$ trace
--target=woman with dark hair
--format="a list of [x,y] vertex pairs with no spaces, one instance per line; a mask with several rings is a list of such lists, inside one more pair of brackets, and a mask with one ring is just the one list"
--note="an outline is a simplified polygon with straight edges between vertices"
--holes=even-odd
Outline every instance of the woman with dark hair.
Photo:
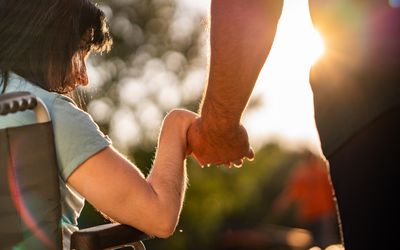
[[[115,221],[131,225],[151,235],[162,237],[168,237],[174,232],[181,209],[186,187],[186,171],[185,167],[186,149],[186,132],[188,127],[196,117],[194,113],[184,110],[175,110],[169,113],[164,120],[159,139],[159,143],[153,167],[146,179],[139,169],[112,147],[110,139],[102,133],[89,115],[77,107],[75,103],[65,95],[80,85],[88,85],[85,59],[90,53],[109,51],[112,44],[104,13],[88,0],[0,0],[0,88],[3,93],[19,91],[28,91],[41,98],[49,110],[53,124],[57,157],[61,175],[63,245],[65,249],[69,249],[69,238],[73,231],[77,230],[77,219],[86,199],[100,211]],[[16,126],[34,122],[34,113],[24,112],[0,118],[0,128]]]
[[22,76],[29,81],[47,90],[62,93],[66,93],[74,89],[77,84],[87,84],[86,71],[84,59],[90,52],[101,52],[110,50],[112,42],[105,20],[104,14],[87,0],[79,1],[64,1],[60,0],[48,1],[30,1],[16,0],[14,1],[0,1],[0,68],[5,84],[8,79],[6,74],[13,72]]

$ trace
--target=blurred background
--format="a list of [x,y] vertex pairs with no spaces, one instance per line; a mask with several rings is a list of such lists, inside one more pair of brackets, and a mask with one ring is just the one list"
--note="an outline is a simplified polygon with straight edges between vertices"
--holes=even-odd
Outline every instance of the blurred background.
[[[307,0],[286,0],[275,41],[269,57],[260,75],[250,103],[244,115],[243,122],[249,133],[251,143],[256,151],[256,159],[252,162],[246,162],[241,169],[228,169],[216,166],[202,170],[192,158],[188,159],[189,186],[180,222],[174,235],[166,240],[156,239],[145,242],[149,250],[161,249],[308,249],[315,245],[315,236],[307,224],[296,215],[300,205],[294,202],[283,209],[276,209],[277,200],[284,191],[294,169],[308,160],[311,154],[319,156],[319,142],[313,118],[312,97],[308,81],[308,69],[323,52],[323,40],[312,27],[308,11]],[[87,110],[99,125],[102,131],[110,136],[116,148],[125,154],[147,174],[151,166],[160,124],[165,114],[172,108],[181,107],[197,112],[207,75],[208,39],[208,19],[210,0],[195,1],[190,0],[96,0],[97,5],[107,14],[114,41],[111,53],[91,57],[89,61],[89,87],[82,90]],[[81,228],[108,222],[88,202],[78,222]],[[328,240],[333,244],[338,242],[336,226]]]

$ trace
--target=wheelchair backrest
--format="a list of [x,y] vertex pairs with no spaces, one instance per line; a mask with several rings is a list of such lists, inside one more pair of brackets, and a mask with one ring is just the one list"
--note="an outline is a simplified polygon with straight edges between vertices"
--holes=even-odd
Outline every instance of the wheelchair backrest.
[[46,108],[40,99],[27,92],[20,92],[0,95],[0,125],[3,116],[31,109],[35,110],[38,123],[0,129],[0,249],[61,249],[62,244],[61,223],[61,207],[57,161],[55,152],[53,130],[51,121]]

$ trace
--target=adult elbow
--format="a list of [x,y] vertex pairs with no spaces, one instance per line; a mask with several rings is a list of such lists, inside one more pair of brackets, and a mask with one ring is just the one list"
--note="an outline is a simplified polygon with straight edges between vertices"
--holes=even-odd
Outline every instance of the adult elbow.
[[169,217],[171,218],[166,218],[162,219],[160,218],[156,221],[157,225],[154,230],[153,235],[159,238],[168,238],[174,234],[177,224],[177,218],[175,217]]
[[121,221],[122,224],[126,224],[141,231],[142,231],[148,235],[150,235],[159,238],[164,238],[162,239],[168,238],[173,235],[175,231],[177,223],[177,219],[169,218],[165,218],[165,216],[164,215],[156,214],[158,215],[153,214],[149,215],[148,214],[144,215],[145,220],[140,223],[139,224],[136,220],[134,221]]
[[168,238],[174,233],[179,220],[182,205],[178,202],[171,202],[169,198],[167,202],[166,199],[161,199],[160,196],[156,195],[155,194],[153,202],[154,201],[151,205],[147,207],[144,218],[143,219],[147,222],[145,226],[149,229],[146,232],[159,238]]
[[173,206],[170,205],[166,206],[157,206],[157,208],[150,213],[146,215],[147,221],[145,225],[147,233],[155,236],[159,238],[167,238],[171,236],[175,231],[179,218],[179,211]]
[[154,235],[155,237],[160,238],[166,239],[173,235],[173,234],[175,230],[175,229],[165,229],[157,231]]

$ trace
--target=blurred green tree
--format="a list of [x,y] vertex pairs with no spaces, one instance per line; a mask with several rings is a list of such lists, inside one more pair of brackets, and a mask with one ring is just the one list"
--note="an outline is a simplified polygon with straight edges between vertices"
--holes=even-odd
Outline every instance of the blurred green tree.
[[192,10],[181,1],[169,0],[136,0],[132,1],[116,0],[95,1],[106,14],[109,20],[110,28],[114,40],[114,44],[110,53],[103,55],[92,57],[90,61],[89,71],[91,82],[89,92],[91,100],[87,108],[103,131],[110,135],[116,145],[127,153],[140,143],[141,147],[145,146],[150,148],[154,146],[160,124],[166,112],[172,108],[185,107],[193,110],[197,108],[205,80],[206,68],[206,56],[207,32],[204,32],[206,25],[206,17],[201,13]]

